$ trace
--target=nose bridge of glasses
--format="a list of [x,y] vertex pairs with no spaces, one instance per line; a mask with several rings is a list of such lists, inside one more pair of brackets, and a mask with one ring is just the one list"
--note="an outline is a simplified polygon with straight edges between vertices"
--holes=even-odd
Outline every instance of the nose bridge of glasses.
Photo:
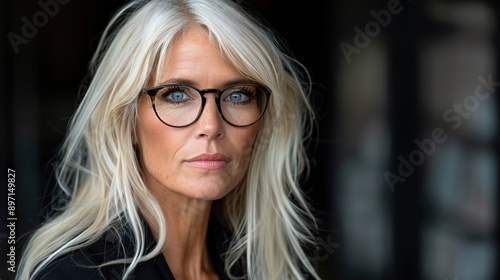
[[219,89],[213,88],[210,88],[206,89],[198,90],[199,93],[203,100],[201,105],[202,107],[200,113],[200,117],[201,115],[205,111],[205,107],[207,99],[205,96],[206,93],[215,93],[214,100],[215,106],[219,115],[222,116],[222,112],[220,107],[219,98],[220,100],[221,90]]
[[205,94],[208,93],[216,93],[216,96],[214,97],[218,98],[220,96],[221,92],[221,90],[214,88],[208,88],[210,89],[206,89],[198,90],[201,96],[205,97]]
[[203,98],[204,99],[202,105],[202,111],[204,111],[204,108],[206,104],[206,100],[207,100],[205,96],[206,93],[215,93],[214,100],[217,110],[220,115],[222,115],[222,112],[220,107],[220,103],[219,103],[222,92],[220,89],[213,88],[210,88],[206,89],[198,90],[198,91]]

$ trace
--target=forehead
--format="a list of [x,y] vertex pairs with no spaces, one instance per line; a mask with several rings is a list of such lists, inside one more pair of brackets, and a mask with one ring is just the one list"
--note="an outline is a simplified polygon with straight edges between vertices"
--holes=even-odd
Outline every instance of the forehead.
[[217,86],[228,80],[242,79],[242,76],[236,68],[222,53],[217,44],[210,39],[207,31],[200,27],[189,27],[178,35],[174,40],[168,49],[164,59],[161,77],[162,84],[172,79],[191,80],[195,86]]

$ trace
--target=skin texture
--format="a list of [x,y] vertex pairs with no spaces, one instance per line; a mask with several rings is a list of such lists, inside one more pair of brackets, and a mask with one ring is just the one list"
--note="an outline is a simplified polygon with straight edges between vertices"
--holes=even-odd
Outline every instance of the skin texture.
[[[224,196],[236,187],[246,173],[251,148],[259,127],[258,123],[249,127],[241,128],[232,126],[224,121],[218,113],[215,102],[215,93],[206,93],[207,102],[201,117],[192,125],[182,128],[172,128],[162,123],[156,116],[148,96],[142,96],[139,104],[138,113],[137,130],[140,162],[147,186],[160,203],[167,221],[167,242],[163,254],[176,279],[218,279],[206,249],[206,235],[212,202]],[[174,41],[167,54],[160,84],[173,83],[187,83],[200,89],[211,88],[222,88],[230,84],[247,81],[228,60],[222,56],[217,46],[211,43],[205,30],[197,26],[191,26]],[[209,155],[220,154],[226,159],[193,160],[197,155]]]

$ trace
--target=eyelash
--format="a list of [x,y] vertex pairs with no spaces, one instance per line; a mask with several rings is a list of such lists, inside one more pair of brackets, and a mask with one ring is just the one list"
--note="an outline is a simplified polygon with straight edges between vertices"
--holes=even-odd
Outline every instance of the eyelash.
[[233,104],[237,106],[242,106],[247,105],[251,102],[251,98],[253,97],[249,97],[247,100],[239,102],[233,102]]

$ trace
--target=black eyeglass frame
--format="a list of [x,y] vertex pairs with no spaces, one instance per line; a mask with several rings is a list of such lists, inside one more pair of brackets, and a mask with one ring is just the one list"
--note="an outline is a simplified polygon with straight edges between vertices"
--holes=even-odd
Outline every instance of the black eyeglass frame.
[[[205,93],[217,92],[215,100],[218,111],[223,120],[229,124],[236,127],[247,127],[253,125],[259,121],[262,117],[266,111],[269,103],[270,98],[272,91],[267,87],[259,84],[245,83],[242,84],[233,84],[225,87],[221,89],[212,88],[204,89],[199,89],[193,86],[184,84],[169,84],[161,85],[149,88],[145,88],[141,90],[141,94],[146,94],[150,97],[155,114],[160,121],[164,124],[171,127],[177,128],[181,128],[186,127],[196,122],[200,117],[204,109],[206,102]],[[178,126],[169,124],[162,120],[158,113],[156,109],[155,103],[155,99],[158,91],[166,87],[188,87],[195,90],[200,94],[202,103],[199,111],[195,119],[191,122],[185,125]],[[226,119],[222,111],[220,100],[222,95],[225,91],[229,89],[238,86],[250,86],[258,88],[261,92],[265,94],[266,98],[266,103],[264,108],[256,120],[249,124],[243,125],[238,125],[233,123]]]

